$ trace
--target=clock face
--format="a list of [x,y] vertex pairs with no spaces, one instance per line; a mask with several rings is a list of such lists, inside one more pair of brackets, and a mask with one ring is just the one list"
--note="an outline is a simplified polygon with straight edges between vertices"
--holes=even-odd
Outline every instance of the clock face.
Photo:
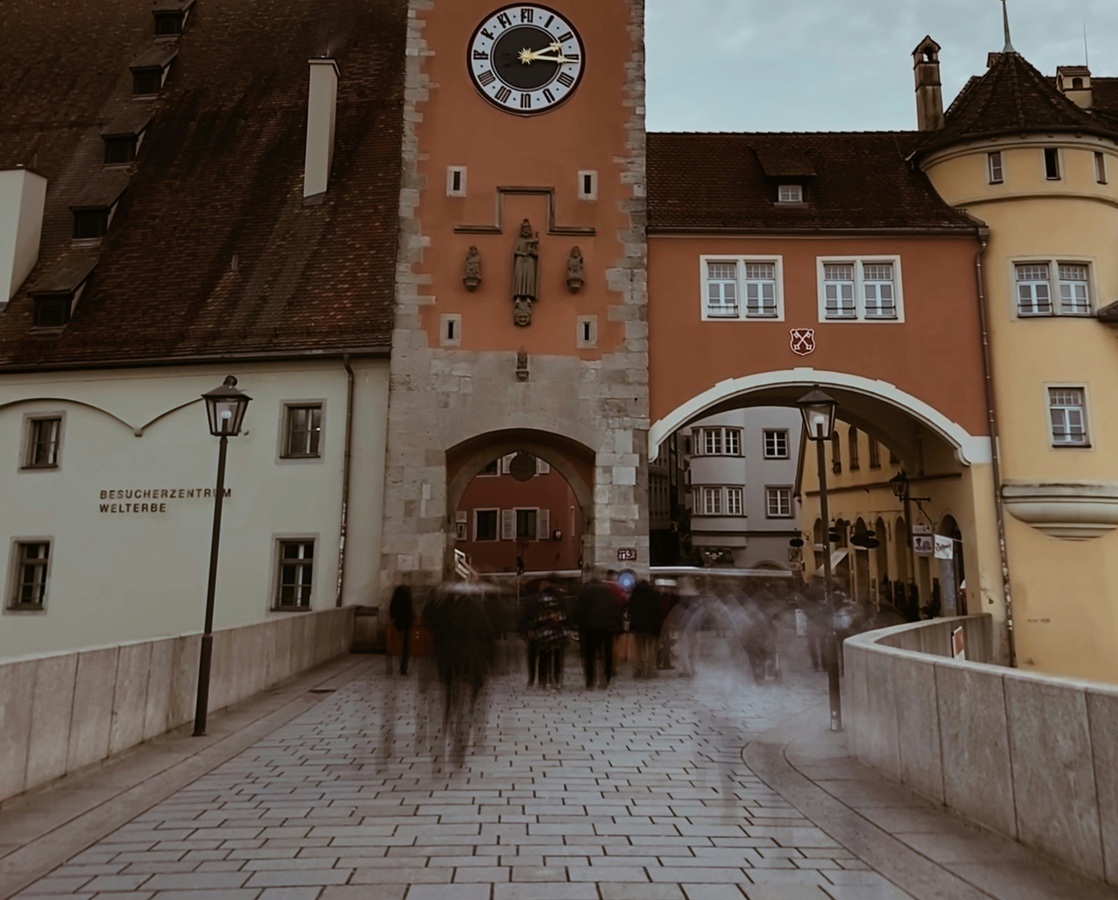
[[468,64],[472,82],[486,100],[505,111],[526,115],[549,111],[568,99],[580,83],[584,65],[584,50],[578,33],[566,19],[549,8],[535,4],[520,4],[503,8],[493,13],[478,26],[470,40],[468,48]]

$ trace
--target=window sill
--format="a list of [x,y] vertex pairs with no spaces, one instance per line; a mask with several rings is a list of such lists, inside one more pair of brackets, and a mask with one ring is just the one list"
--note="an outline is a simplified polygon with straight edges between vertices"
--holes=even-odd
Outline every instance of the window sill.
[[45,605],[41,604],[11,604],[5,608],[5,612],[22,613],[45,613]]
[[30,464],[21,466],[21,471],[52,471],[57,470],[61,467],[57,464],[38,464],[40,465]]
[[283,606],[273,605],[270,612],[283,613],[304,613],[313,611],[312,605],[300,606]]
[[317,461],[322,459],[322,455],[320,454],[285,454],[280,456],[280,459],[284,461]]

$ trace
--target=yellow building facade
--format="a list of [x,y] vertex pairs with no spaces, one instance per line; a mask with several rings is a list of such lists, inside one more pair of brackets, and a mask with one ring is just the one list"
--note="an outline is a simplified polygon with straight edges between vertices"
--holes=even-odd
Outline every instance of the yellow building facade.
[[[1110,414],[1110,392],[1118,381],[1118,257],[1118,78],[1095,78],[1083,67],[1062,68],[1054,79],[1040,73],[1011,47],[990,55],[987,73],[972,79],[945,112],[939,94],[939,46],[928,37],[914,53],[918,118],[924,138],[911,158],[945,201],[983,223],[983,242],[975,260],[989,380],[973,389],[988,392],[995,442],[994,465],[983,473],[940,461],[909,481],[909,495],[928,499],[910,503],[910,518],[877,514],[899,503],[887,482],[901,461],[878,472],[848,469],[855,448],[843,424],[828,451],[832,519],[839,527],[828,542],[838,562],[854,593],[867,596],[860,584],[880,585],[882,577],[913,581],[922,606],[945,591],[937,559],[912,553],[912,526],[930,526],[940,535],[955,527],[962,534],[960,574],[968,583],[959,611],[996,613],[1004,643],[1002,657],[1024,669],[1093,680],[1118,681],[1118,419]],[[809,446],[804,466],[805,530],[814,526],[817,551],[824,545],[817,513],[814,455]],[[878,548],[840,550],[859,527],[871,529]],[[989,595],[992,581],[1003,580],[1004,601]],[[980,510],[978,518],[952,515],[954,507]],[[959,492],[975,492],[976,503],[966,503]],[[987,514],[977,492],[990,497]]]

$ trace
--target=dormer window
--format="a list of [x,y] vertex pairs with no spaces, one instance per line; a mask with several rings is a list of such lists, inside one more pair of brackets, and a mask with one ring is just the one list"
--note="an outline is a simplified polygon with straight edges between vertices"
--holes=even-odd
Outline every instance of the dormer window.
[[105,149],[104,162],[105,166],[118,165],[126,165],[134,160],[152,117],[150,110],[145,107],[140,107],[114,119],[101,134]]
[[803,186],[799,184],[783,184],[778,187],[778,202],[784,204],[794,204],[803,203]]
[[79,240],[99,239],[107,233],[110,216],[110,209],[104,207],[88,209],[72,209],[73,217],[73,228],[72,239]]
[[41,329],[57,329],[67,325],[96,265],[96,259],[85,255],[66,257],[49,270],[29,291],[34,303],[33,327]]
[[152,10],[154,19],[154,32],[156,37],[176,37],[182,33],[190,10],[193,4],[193,0],[156,0]]
[[164,46],[156,46],[135,59],[129,67],[133,77],[133,88],[132,92],[134,96],[153,96],[159,94],[168,75],[171,64],[177,53],[177,48]]
[[107,172],[90,182],[87,186],[69,206],[73,216],[73,229],[72,236],[75,241],[98,240],[106,234],[122,194],[127,184],[127,174],[122,172]]

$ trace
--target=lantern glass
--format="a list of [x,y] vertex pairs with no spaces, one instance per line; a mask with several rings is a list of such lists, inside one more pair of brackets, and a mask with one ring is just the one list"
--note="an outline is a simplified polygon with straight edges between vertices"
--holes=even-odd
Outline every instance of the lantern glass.
[[228,376],[221,386],[203,394],[206,405],[210,431],[213,436],[236,436],[240,433],[246,410],[251,397],[236,388],[237,380],[234,376]]
[[808,439],[815,441],[821,441],[829,439],[834,430],[835,413],[837,408],[837,402],[831,397],[820,390],[816,389],[800,399],[797,404],[801,411]]

